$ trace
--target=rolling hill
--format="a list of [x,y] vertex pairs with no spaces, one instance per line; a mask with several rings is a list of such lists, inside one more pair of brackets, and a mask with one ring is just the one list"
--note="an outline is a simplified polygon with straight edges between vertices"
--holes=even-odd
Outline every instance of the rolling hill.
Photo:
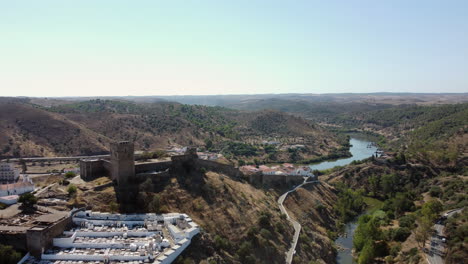
[[52,104],[47,107],[35,104],[30,99],[2,98],[0,102],[0,116],[3,121],[0,125],[0,157],[7,157],[81,155],[99,154],[108,151],[109,142],[113,140],[134,140],[137,150],[151,150],[163,148],[175,144],[185,146],[189,145],[203,147],[208,143],[213,150],[218,151],[225,147],[227,142],[234,144],[249,143],[255,151],[252,156],[263,156],[262,141],[275,139],[293,143],[305,141],[308,148],[314,151],[308,154],[308,158],[327,155],[341,147],[344,141],[332,133],[313,123],[302,118],[275,111],[245,111],[233,110],[221,107],[213,107],[165,102],[147,103],[138,103],[119,100],[94,100],[74,102],[68,102],[64,104]]

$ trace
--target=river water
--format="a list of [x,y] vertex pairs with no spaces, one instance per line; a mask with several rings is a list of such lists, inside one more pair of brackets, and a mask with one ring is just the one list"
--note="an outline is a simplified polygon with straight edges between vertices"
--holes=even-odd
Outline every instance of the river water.
[[325,161],[317,164],[309,165],[312,170],[318,169],[316,170],[323,170],[332,168],[336,166],[342,166],[347,165],[356,160],[362,160],[371,157],[376,152],[377,148],[373,145],[368,147],[372,142],[361,139],[351,138],[350,141],[351,146],[350,151],[352,157],[340,159],[333,161]]
[[[318,164],[311,165],[310,168],[314,170],[323,170],[332,168],[336,166],[342,166],[347,165],[356,160],[362,160],[370,157],[376,152],[377,148],[371,144],[372,142],[363,139],[351,138],[350,141],[351,146],[350,151],[353,157],[330,161],[322,162]],[[339,245],[343,250],[339,250],[336,260],[337,264],[354,264],[356,263],[353,259],[352,255],[353,239],[354,232],[357,226],[357,217],[355,220],[346,224],[344,234],[336,239],[335,243]]]

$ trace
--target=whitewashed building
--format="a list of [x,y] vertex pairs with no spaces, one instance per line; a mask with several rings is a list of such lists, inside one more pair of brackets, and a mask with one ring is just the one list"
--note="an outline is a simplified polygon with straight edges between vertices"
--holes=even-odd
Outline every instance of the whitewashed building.
[[7,183],[15,182],[18,180],[19,176],[19,170],[18,170],[10,163],[0,162],[0,182]]
[[34,191],[34,185],[32,181],[29,177],[25,176],[22,176],[22,180],[21,178],[20,181],[14,183],[6,184],[1,184],[0,187],[0,197],[4,196],[17,195],[21,195],[21,194]]
[[[40,260],[29,259],[24,263],[39,263],[43,264],[58,263],[123,263],[130,264],[139,263],[170,264],[186,249],[194,235],[199,234],[199,227],[185,214],[172,213],[159,215],[153,214],[115,214],[86,211],[80,211],[75,213],[72,218],[75,228],[64,232],[61,236],[53,239],[53,248],[46,251],[42,254]],[[169,234],[165,238],[164,234]]]

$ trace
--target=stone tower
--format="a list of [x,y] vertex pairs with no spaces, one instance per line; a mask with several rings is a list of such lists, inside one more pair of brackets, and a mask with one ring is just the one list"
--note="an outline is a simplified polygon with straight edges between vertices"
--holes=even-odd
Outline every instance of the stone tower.
[[116,181],[119,186],[125,186],[129,179],[135,176],[134,148],[134,142],[122,141],[120,142],[111,143],[110,149],[111,155],[110,162],[111,160],[111,178]]

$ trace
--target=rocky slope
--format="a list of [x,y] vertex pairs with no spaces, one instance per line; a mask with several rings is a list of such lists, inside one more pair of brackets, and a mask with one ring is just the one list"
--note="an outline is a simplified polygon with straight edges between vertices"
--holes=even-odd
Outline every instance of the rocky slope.
[[[202,228],[201,234],[194,238],[191,245],[175,263],[247,263],[285,263],[285,253],[290,245],[294,230],[279,209],[276,201],[280,193],[274,190],[258,189],[245,182],[232,179],[225,175],[208,171],[199,179],[198,172],[158,182],[147,181],[140,184],[138,196],[133,205],[126,207],[134,212],[184,212],[191,216]],[[326,228],[333,228],[335,215],[332,208],[333,201],[336,197],[333,188],[324,183],[300,189],[284,202],[292,216],[300,220],[303,226],[294,263],[308,263],[312,260],[316,260],[320,263],[331,263],[335,256],[331,241],[327,236]],[[118,208],[112,186],[102,191],[95,191],[88,186],[97,184],[92,182],[85,185],[78,184],[79,189],[77,197],[70,198],[70,204],[79,203],[95,210],[108,211]],[[110,202],[107,204],[98,203],[99,198]]]
[[333,208],[335,202],[337,198],[334,188],[325,183],[317,183],[315,184],[310,184],[298,189],[289,195],[285,201],[284,205],[287,209],[291,217],[297,220],[302,226],[301,232],[296,250],[296,255],[293,260],[293,263],[308,263],[316,261],[312,263],[335,263],[336,251],[334,247],[334,242],[329,238],[327,230],[336,230],[336,220],[337,216]]

